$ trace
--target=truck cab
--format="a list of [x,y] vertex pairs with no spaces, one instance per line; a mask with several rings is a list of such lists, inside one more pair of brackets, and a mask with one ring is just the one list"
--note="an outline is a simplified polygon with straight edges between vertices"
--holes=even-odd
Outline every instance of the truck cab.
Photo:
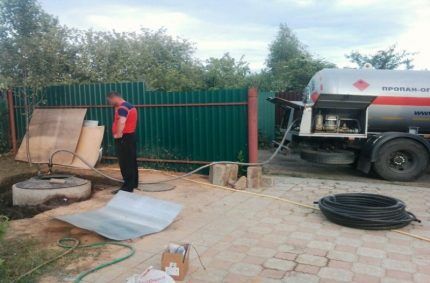
[[271,102],[281,105],[283,109],[288,109],[287,123],[293,123],[293,117],[296,117],[289,139],[289,147],[299,147],[301,158],[313,162],[329,164],[352,164],[365,173],[373,171],[384,179],[399,181],[411,181],[422,175],[428,167],[430,152],[430,71],[405,71],[362,69],[323,69],[315,74],[304,91],[302,101],[290,101],[279,98],[269,98]]

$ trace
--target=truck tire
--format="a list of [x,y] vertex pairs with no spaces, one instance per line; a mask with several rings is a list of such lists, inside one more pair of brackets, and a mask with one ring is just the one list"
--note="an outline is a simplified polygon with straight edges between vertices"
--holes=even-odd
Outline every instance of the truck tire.
[[416,179],[424,173],[429,163],[429,155],[427,149],[421,144],[415,141],[407,139],[396,139],[383,144],[378,153],[377,159],[373,166],[374,170],[381,178],[392,181],[411,181]]
[[314,162],[324,164],[340,165],[353,164],[355,161],[355,156],[354,152],[346,150],[339,150],[341,149],[327,151],[329,150],[326,150],[302,149],[300,155],[302,159],[310,162]]

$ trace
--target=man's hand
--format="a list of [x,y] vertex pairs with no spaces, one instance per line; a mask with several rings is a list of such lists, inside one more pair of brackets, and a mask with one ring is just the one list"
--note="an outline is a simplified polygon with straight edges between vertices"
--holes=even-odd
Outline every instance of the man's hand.
[[117,134],[118,133],[114,134],[114,139],[119,139],[123,137],[123,133],[119,133]]
[[122,138],[123,136],[123,130],[125,126],[126,121],[126,117],[120,117],[118,121],[117,130],[116,128],[116,133],[114,134],[114,138],[117,139]]

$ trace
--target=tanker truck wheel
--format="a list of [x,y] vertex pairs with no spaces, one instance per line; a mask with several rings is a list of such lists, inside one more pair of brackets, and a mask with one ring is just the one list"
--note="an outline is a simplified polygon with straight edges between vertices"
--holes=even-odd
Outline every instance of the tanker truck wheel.
[[387,142],[382,147],[379,151],[377,160],[374,164],[373,169],[381,178],[392,181],[411,181],[416,179],[424,173],[429,163],[429,156],[426,148],[419,143],[412,140],[404,139],[398,139]]

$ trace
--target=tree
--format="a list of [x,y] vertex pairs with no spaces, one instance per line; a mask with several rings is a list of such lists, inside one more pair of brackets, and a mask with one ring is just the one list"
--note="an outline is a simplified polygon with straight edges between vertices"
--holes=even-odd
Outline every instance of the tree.
[[8,82],[14,86],[18,86],[29,87],[35,90],[52,83],[69,81],[70,77],[69,68],[74,55],[70,53],[69,42],[68,29],[59,25],[57,20],[43,11],[38,3],[34,0],[0,0],[0,73]]
[[318,71],[324,68],[332,68],[336,66],[321,59],[314,59],[302,43],[298,39],[295,35],[285,24],[281,24],[277,35],[275,39],[269,46],[269,55],[266,64],[268,68],[265,78],[270,80],[271,90],[282,91],[302,91],[309,81],[312,76]]
[[332,68],[336,66],[326,62],[322,60],[314,59],[309,56],[303,55],[294,58],[288,61],[281,67],[285,68],[274,78],[272,82],[272,86],[276,89],[287,91],[302,92],[309,82],[314,74],[319,71],[325,68]]
[[250,73],[249,64],[243,60],[243,55],[239,60],[235,60],[229,53],[225,53],[222,58],[215,58],[211,57],[206,61],[206,65],[204,67],[204,80],[206,88],[212,89],[217,88],[235,88],[246,87],[247,77]]
[[[22,97],[24,101],[25,109],[25,115],[28,135],[28,127],[29,121],[33,108],[40,100],[40,92],[42,88],[53,82],[63,82],[68,81],[70,74],[67,69],[70,65],[68,61],[74,55],[69,53],[68,34],[68,30],[58,24],[58,20],[43,11],[38,3],[34,0],[0,0],[0,76],[12,86],[18,86],[22,87]],[[31,157],[27,156],[30,163],[31,163]],[[29,140],[27,137],[27,148]]]
[[277,71],[286,62],[296,57],[304,55],[308,55],[304,47],[293,32],[289,28],[286,24],[281,24],[277,35],[275,39],[269,46],[269,54],[267,59],[266,64],[269,69],[273,71]]
[[384,50],[378,50],[375,54],[369,55],[363,55],[357,51],[353,51],[349,54],[345,55],[351,62],[357,64],[361,69],[365,64],[369,63],[376,69],[397,69],[403,65],[406,69],[413,69],[412,61],[414,60],[413,57],[415,53],[408,52],[404,50],[397,51],[397,45],[393,45]]
[[114,32],[101,32],[87,31],[78,35],[76,44],[79,51],[74,76],[78,82],[110,82],[143,80],[149,88],[172,91],[187,90],[203,87],[201,64],[192,57],[194,50],[192,44],[185,40],[167,35],[165,30],[151,31],[143,29],[139,32],[121,33]]

